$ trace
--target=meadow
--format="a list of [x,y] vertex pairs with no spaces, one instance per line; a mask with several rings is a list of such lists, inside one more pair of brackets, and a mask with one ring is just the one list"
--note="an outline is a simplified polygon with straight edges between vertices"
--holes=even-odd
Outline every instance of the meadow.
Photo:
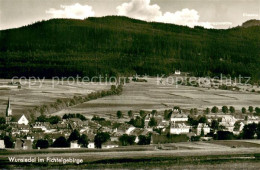
[[68,98],[72,98],[75,96],[79,96],[86,95],[93,92],[110,89],[110,85],[98,84],[94,85],[90,83],[81,84],[83,83],[77,83],[73,84],[66,81],[57,83],[59,82],[54,81],[54,83],[50,80],[44,80],[42,84],[39,82],[29,84],[28,82],[23,81],[20,89],[17,84],[13,85],[9,83],[13,80],[7,79],[0,79],[0,113],[4,114],[7,104],[8,98],[10,98],[11,104],[12,109],[14,114],[22,114],[25,110],[39,106],[45,104],[50,104],[54,102],[58,99]]
[[148,82],[131,82],[126,84],[123,89],[124,89],[122,95],[110,96],[101,98],[80,104],[76,106],[54,113],[56,115],[62,115],[65,113],[79,113],[83,114],[90,119],[94,115],[98,115],[103,117],[112,118],[116,118],[116,112],[119,110],[123,112],[126,118],[127,116],[127,111],[132,110],[136,113],[142,110],[150,111],[154,109],[158,111],[163,111],[166,109],[170,109],[175,106],[179,106],[183,109],[198,108],[196,109],[202,110],[208,107],[211,108],[214,106],[218,106],[220,108],[225,105],[230,106],[234,106],[237,112],[241,112],[241,108],[244,107],[248,108],[248,106],[259,107],[260,99],[260,93],[255,93],[244,91],[238,91],[222,90],[218,89],[197,87],[178,85],[179,86],[167,84],[157,84],[157,78],[147,78]]
[[[38,167],[40,166],[46,168],[52,167],[53,168],[88,168],[92,169],[107,168],[145,168],[143,169],[152,168],[174,168],[179,169],[188,168],[186,169],[194,168],[198,169],[215,167],[216,168],[234,169],[235,167],[239,168],[254,169],[255,167],[259,167],[260,151],[260,145],[255,143],[255,141],[220,141],[217,144],[211,141],[209,142],[189,142],[170,144],[165,144],[166,149],[160,149],[156,148],[157,145],[131,147],[124,147],[113,149],[102,150],[96,149],[75,149],[71,150],[61,149],[48,149],[28,151],[17,150],[7,151],[6,150],[0,151],[0,160],[1,164],[0,167],[4,168],[27,167]],[[57,158],[68,158],[83,159],[83,163],[78,165],[74,164],[48,163],[10,163],[7,157],[11,157],[13,156],[18,158],[25,157],[37,157],[44,158],[48,157]],[[231,147],[234,144],[239,145],[237,148]],[[169,149],[170,146],[175,149]]]

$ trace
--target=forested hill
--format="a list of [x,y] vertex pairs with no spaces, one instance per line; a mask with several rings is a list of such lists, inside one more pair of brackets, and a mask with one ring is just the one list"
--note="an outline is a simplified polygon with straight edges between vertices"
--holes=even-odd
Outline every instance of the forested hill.
[[244,76],[252,76],[259,80],[260,51],[260,26],[254,26],[246,28],[240,27],[224,30],[204,29],[200,27],[191,28],[167,24],[146,22],[125,17],[108,16],[100,18],[89,18],[85,20],[61,19],[54,19],[40,22],[27,26],[15,29],[0,31],[0,77],[5,78],[9,78],[13,76],[38,76],[42,77],[83,75],[88,76],[101,75],[116,75],[121,74],[128,75],[137,73],[153,75],[162,74],[170,74],[176,69],[194,74],[199,76],[208,75],[212,76],[221,73],[228,75],[235,76],[240,74]]

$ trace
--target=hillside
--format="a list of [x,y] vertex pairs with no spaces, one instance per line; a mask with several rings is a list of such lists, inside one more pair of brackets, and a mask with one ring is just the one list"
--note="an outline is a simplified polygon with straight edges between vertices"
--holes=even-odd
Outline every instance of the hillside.
[[260,20],[251,20],[244,22],[242,25],[242,27],[246,27],[244,28],[255,26],[260,26]]
[[209,75],[212,76],[220,73],[236,76],[240,74],[244,76],[253,76],[255,80],[259,78],[260,50],[260,27],[238,28],[234,28],[226,30],[209,30],[198,27],[193,29],[187,27],[168,24],[146,22],[125,17],[108,16],[100,18],[89,18],[85,20],[61,19],[53,19],[36,23],[31,25],[15,29],[0,31],[0,77],[5,78],[9,78],[13,76],[39,76],[41,77],[86,75],[91,76],[102,74],[107,76],[122,74],[127,75],[136,73],[154,75],[161,74],[170,74],[173,70],[178,69],[190,72],[194,75],[201,76]]

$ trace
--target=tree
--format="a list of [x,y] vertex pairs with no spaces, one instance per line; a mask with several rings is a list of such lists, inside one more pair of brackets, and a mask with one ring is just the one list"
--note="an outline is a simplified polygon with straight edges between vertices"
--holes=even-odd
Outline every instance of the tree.
[[110,138],[110,137],[109,133],[105,132],[98,132],[95,137],[94,139],[95,147],[97,148],[101,148],[103,143],[107,142]]
[[217,133],[217,137],[216,135],[215,139],[220,140],[232,140],[234,137],[233,133],[228,131],[218,131]]
[[146,115],[145,111],[141,110],[140,111],[139,113],[142,118],[144,118]]
[[48,140],[40,139],[38,140],[37,140],[36,144],[36,148],[44,149],[49,147],[49,143]]
[[119,137],[119,140],[122,146],[133,145],[136,137],[132,135],[123,134],[123,135]]
[[207,123],[208,121],[206,116],[205,115],[203,116],[199,116],[198,119],[198,123]]
[[227,106],[223,106],[222,109],[223,114],[224,113],[228,113],[228,107]]
[[198,113],[198,109],[196,108],[194,108],[194,114],[197,114]]
[[246,108],[244,107],[242,107],[242,110],[241,110],[244,115],[246,112]]
[[241,126],[240,121],[236,121],[234,125],[234,131],[239,131],[240,127]]
[[5,124],[6,122],[5,123],[5,118],[4,117],[0,117],[0,124]]
[[69,147],[70,145],[67,141],[65,137],[63,136],[61,136],[55,140],[52,146],[55,147]]
[[217,113],[219,111],[218,107],[214,106],[211,110],[212,113]]
[[47,120],[52,124],[57,124],[60,120],[61,122],[61,117],[59,116],[52,116]]
[[205,109],[205,114],[209,114],[210,113],[210,109],[208,108]]
[[260,108],[259,107],[255,107],[255,110],[256,114],[260,114]]
[[139,135],[138,139],[139,137],[139,140],[138,145],[149,145],[151,141],[151,137],[149,136]]
[[78,145],[79,144],[82,146],[87,148],[89,143],[88,140],[88,138],[86,134],[85,134],[81,135],[81,136],[78,141]]
[[148,125],[151,127],[157,126],[157,122],[155,118],[153,117],[152,117],[149,122]]
[[245,139],[254,139],[254,135],[256,135],[257,129],[257,124],[253,123],[252,124],[248,124],[244,126],[242,133],[242,138]]
[[157,110],[152,110],[151,114],[153,115],[151,116],[155,116],[157,114]]
[[204,128],[201,128],[201,132],[200,136],[202,136],[203,138],[204,134]]
[[119,119],[123,117],[123,115],[121,111],[117,111],[117,118]]
[[248,110],[251,114],[254,110],[255,109],[251,106],[249,106]]
[[44,115],[40,115],[39,118],[38,116],[36,121],[41,122],[47,122],[47,117]]
[[75,141],[75,140],[79,140],[80,139],[80,135],[79,131],[75,129],[75,130],[72,131],[68,139],[68,142]]
[[9,136],[5,136],[4,139],[4,143],[6,148],[13,148],[14,147],[14,143],[13,139]]
[[168,110],[165,110],[164,113],[164,118],[165,120],[169,120],[171,116],[172,112]]
[[219,122],[216,120],[212,120],[211,124],[211,128],[214,130],[218,130],[219,128]]
[[232,106],[230,106],[229,110],[231,113],[235,113],[235,108]]
[[129,110],[128,113],[129,118],[132,118],[133,116],[133,111],[131,110]]

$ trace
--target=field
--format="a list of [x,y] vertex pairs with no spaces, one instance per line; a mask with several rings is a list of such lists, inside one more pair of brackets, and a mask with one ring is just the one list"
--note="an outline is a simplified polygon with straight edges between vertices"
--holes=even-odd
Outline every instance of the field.
[[[27,158],[28,157],[39,157],[45,159],[48,157],[57,158],[68,158],[83,159],[83,163],[78,165],[74,164],[62,164],[63,168],[119,168],[175,168],[179,169],[188,168],[188,169],[193,168],[199,169],[204,168],[209,168],[213,167],[218,168],[232,169],[236,167],[239,168],[253,169],[260,166],[259,160],[260,158],[260,145],[255,143],[255,141],[220,141],[216,144],[213,142],[205,142],[185,143],[169,144],[165,145],[165,149],[159,149],[155,145],[147,146],[125,147],[114,149],[103,150],[93,149],[76,149],[72,150],[54,149],[26,151],[28,152],[18,150],[14,151],[0,151],[0,157],[1,167],[15,168],[16,167],[33,167],[37,166],[57,168],[61,167],[61,163],[34,163],[30,164],[22,163],[10,163],[7,157]],[[237,148],[229,147],[235,144]],[[168,148],[172,147],[172,149]]]
[[38,105],[48,104],[54,102],[59,98],[71,98],[75,95],[86,95],[89,93],[96,91],[100,91],[104,89],[109,89],[111,85],[102,85],[82,84],[78,83],[73,84],[66,81],[60,82],[59,81],[59,85],[57,81],[52,82],[52,80],[46,80],[41,84],[40,82],[34,83],[34,80],[30,85],[28,82],[22,81],[23,84],[20,90],[17,85],[7,85],[12,80],[2,79],[0,81],[0,113],[4,113],[6,108],[8,98],[10,97],[11,102],[11,106],[14,114],[19,114],[25,110],[34,107]]
[[[208,107],[218,106],[222,107],[223,105],[234,106],[239,112],[242,107],[247,107],[251,105],[255,107],[259,106],[260,100],[259,93],[255,93],[243,91],[232,91],[215,89],[176,85],[165,84],[161,84],[157,78],[147,78],[148,82],[133,82],[127,83],[124,87],[123,94],[119,96],[110,96],[91,101],[54,113],[56,115],[62,115],[65,113],[81,113],[90,118],[94,115],[99,115],[105,117],[113,118],[116,111],[120,110],[124,113],[130,110],[137,112],[140,110],[147,110],[149,111],[155,109],[159,111],[172,108],[174,106],[179,106],[184,109],[196,108],[201,109]],[[111,85],[97,84],[94,85],[90,83],[86,84],[70,84],[67,82],[57,84],[57,82],[53,82],[50,80],[45,80],[41,86],[39,82],[35,84],[35,83],[22,85],[20,90],[17,85],[8,85],[6,84],[12,80],[1,79],[0,82],[0,113],[4,113],[6,106],[8,97],[10,97],[14,114],[23,112],[23,110],[31,108],[38,105],[53,103],[57,98],[70,98],[76,95],[85,95],[94,91],[99,91],[105,89],[109,89]]]
[[55,113],[57,115],[61,115],[65,113],[81,113],[90,118],[94,115],[97,115],[105,117],[114,118],[116,111],[121,110],[126,115],[127,111],[132,110],[135,112],[139,112],[139,110],[151,110],[156,109],[157,111],[161,111],[172,108],[174,106],[179,106],[184,109],[194,108],[203,109],[207,107],[212,108],[210,107],[217,106],[221,107],[224,105],[233,106],[240,112],[241,108],[244,107],[249,108],[247,107],[251,105],[255,107],[258,106],[259,108],[260,98],[260,94],[249,92],[233,91],[214,89],[203,88],[187,86],[166,85],[162,84],[157,84],[157,78],[147,78],[148,82],[133,82],[129,83],[124,86],[123,94],[119,96],[110,96],[87,102],[65,110]]

